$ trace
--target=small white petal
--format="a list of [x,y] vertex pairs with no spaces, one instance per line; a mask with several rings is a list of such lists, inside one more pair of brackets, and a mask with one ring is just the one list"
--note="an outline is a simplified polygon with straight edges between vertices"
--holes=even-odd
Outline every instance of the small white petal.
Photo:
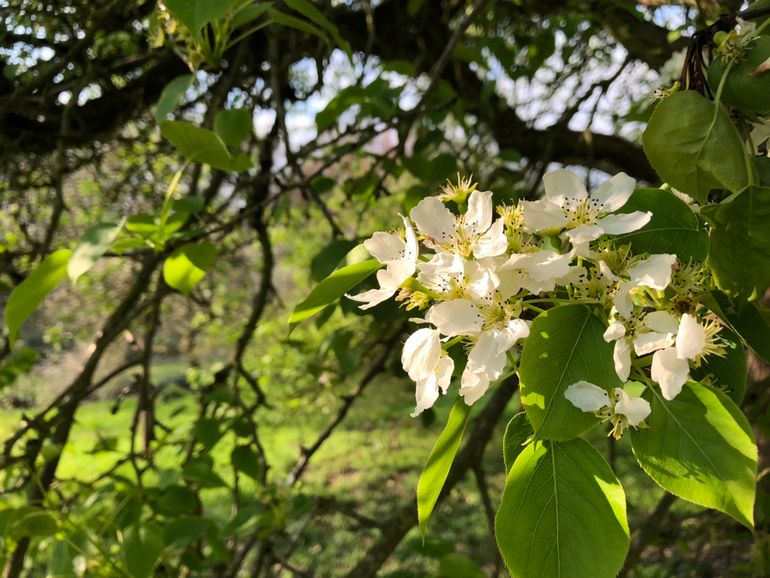
[[356,295],[346,295],[347,298],[364,304],[358,307],[365,311],[391,298],[396,293],[396,289],[381,288],[369,290]]
[[584,183],[574,172],[566,169],[559,169],[544,175],[543,181],[546,198],[559,206],[564,206],[566,199],[570,197],[578,199],[585,199],[588,195]]
[[570,273],[570,262],[572,258],[568,253],[563,255],[551,250],[542,250],[529,254],[527,259],[521,261],[521,268],[525,270],[534,281],[545,281],[554,280],[564,276]]
[[641,333],[637,334],[633,341],[634,349],[637,356],[643,356],[663,348],[670,347],[674,342],[674,337],[672,333],[663,333],[652,331],[651,332]]
[[493,215],[492,192],[488,191],[473,191],[468,198],[468,208],[463,218],[462,227],[463,231],[467,237],[481,234],[489,229],[492,222]]
[[630,426],[636,427],[650,415],[651,409],[649,402],[642,398],[629,396],[622,388],[616,388],[615,392],[618,398],[614,408],[615,413],[625,416]]
[[630,295],[630,291],[634,286],[634,284],[627,282],[621,282],[619,287],[613,298],[613,305],[619,314],[624,317],[629,317],[633,310],[633,303]]
[[654,353],[651,367],[651,378],[659,384],[664,398],[668,400],[672,400],[680,393],[683,386],[689,378],[689,365],[686,359],[679,358],[675,348],[671,347],[665,349],[659,350]]
[[632,364],[631,355],[631,347],[627,339],[618,339],[615,343],[613,351],[613,360],[616,373],[622,382],[626,382],[629,377]]
[[475,373],[466,367],[462,377],[461,386],[458,393],[463,397],[466,404],[470,406],[480,399],[488,389],[490,381],[484,373]]
[[415,207],[410,211],[410,216],[421,233],[426,236],[433,239],[440,244],[451,242],[457,238],[456,222],[456,218],[442,202],[435,197],[426,197]]
[[588,225],[584,224],[578,226],[573,229],[569,230],[565,233],[569,240],[574,245],[582,245],[597,239],[605,232],[600,225]]
[[608,342],[614,341],[626,335],[626,329],[624,324],[618,321],[614,321],[610,323],[607,329],[603,335],[604,340]]
[[675,316],[665,311],[654,311],[646,315],[643,320],[644,325],[650,329],[657,332],[674,334],[677,332],[679,323]]
[[633,192],[635,187],[635,180],[626,174],[621,172],[603,183],[590,195],[601,203],[603,212],[613,212],[625,205]]
[[401,355],[402,366],[412,380],[418,382],[425,379],[433,374],[442,351],[439,332],[429,328],[421,328],[411,335],[405,342]]
[[632,213],[622,214],[611,214],[602,218],[597,221],[597,226],[601,227],[605,234],[617,235],[628,233],[638,230],[645,226],[650,220],[652,216],[652,212],[645,212],[637,211]]
[[542,199],[535,201],[522,201],[524,226],[528,231],[537,233],[553,229],[560,230],[564,228],[568,222],[561,207],[546,199]]
[[668,254],[655,254],[628,269],[628,273],[631,278],[632,283],[638,286],[646,286],[653,289],[662,290],[666,288],[671,281],[672,273],[672,268],[676,260],[676,256]]
[[504,231],[504,222],[499,218],[476,242],[473,248],[474,257],[478,259],[503,255],[506,251],[508,247],[508,241]]
[[437,384],[442,393],[446,393],[451,380],[453,369],[454,371],[454,362],[452,358],[443,351],[434,371],[436,376]]
[[569,386],[565,391],[565,397],[577,408],[585,412],[594,412],[610,404],[609,396],[606,390],[596,385],[586,381],[582,380]]
[[439,397],[439,390],[435,376],[430,376],[422,380],[416,382],[416,409],[409,415],[414,418],[418,416],[425,410],[431,408]]
[[483,320],[477,307],[469,301],[462,299],[455,299],[434,304],[427,312],[425,316],[426,320],[436,326],[440,333],[445,336],[450,337],[461,335],[474,335],[479,333],[483,324]]
[[704,328],[698,323],[694,316],[684,313],[681,318],[676,338],[676,350],[679,357],[683,359],[693,359],[702,353],[706,344],[706,336]]
[[613,282],[618,281],[619,278],[614,274],[610,268],[605,262],[600,260],[598,263],[599,268],[602,275],[604,277],[609,281]]
[[364,240],[364,245],[370,254],[381,263],[386,263],[390,261],[401,259],[404,255],[406,250],[406,243],[400,236],[393,234],[381,232],[375,232],[370,239]]

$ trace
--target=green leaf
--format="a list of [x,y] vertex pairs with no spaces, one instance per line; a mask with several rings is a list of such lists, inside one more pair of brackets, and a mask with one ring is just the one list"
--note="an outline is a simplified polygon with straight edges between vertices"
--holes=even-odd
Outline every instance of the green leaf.
[[277,24],[311,34],[319,38],[326,44],[331,46],[329,39],[325,33],[312,24],[306,21],[284,13],[272,8],[267,10],[271,20]]
[[194,437],[202,446],[208,450],[210,450],[214,447],[221,437],[220,426],[219,420],[212,418],[200,418],[195,424],[193,430]]
[[123,544],[123,552],[125,557],[126,569],[132,578],[150,578],[164,548],[162,533],[155,524],[144,524],[140,526],[135,526],[129,531]]
[[568,442],[537,441],[524,448],[509,471],[495,523],[496,538],[500,551],[512,578],[614,578],[622,566],[629,544],[629,531],[626,516],[625,497],[622,486],[597,450],[584,440],[576,439]]
[[351,250],[359,244],[358,240],[337,239],[334,240],[317,254],[312,259],[310,268],[312,280],[317,282],[323,279],[332,273]]
[[306,0],[284,0],[285,4],[328,32],[336,45],[343,50],[352,62],[352,53],[350,44],[342,38],[337,27],[329,20],[311,3]]
[[686,500],[724,512],[749,528],[753,528],[753,510],[756,486],[757,448],[748,422],[735,403],[722,393],[696,382],[689,382],[673,401],[664,400],[658,391],[650,389],[652,413],[646,420],[650,427],[630,431],[634,454],[645,472],[664,489]]
[[770,320],[762,314],[765,310],[750,303],[743,304],[740,308],[734,306],[726,295],[718,291],[712,291],[703,297],[704,304],[738,334],[747,346],[766,363],[770,364]]
[[159,125],[164,121],[168,120],[167,117],[176,107],[186,91],[192,83],[193,79],[193,75],[184,75],[176,78],[167,85],[162,92],[155,110],[155,121]]
[[184,294],[188,295],[196,284],[202,280],[206,273],[214,263],[217,251],[212,243],[204,241],[184,245],[172,253],[165,261],[163,267],[163,273],[164,279],[168,285]]
[[163,4],[173,16],[187,27],[195,39],[200,39],[200,31],[206,24],[226,15],[231,8],[239,2],[239,0],[164,0]]
[[23,507],[16,510],[15,516],[12,524],[11,534],[17,539],[23,537],[46,537],[54,535],[58,530],[58,523],[49,512],[36,507]]
[[478,564],[467,556],[456,552],[451,552],[442,557],[439,563],[439,569],[438,578],[486,578],[486,574],[481,569]]
[[721,204],[706,215],[712,227],[709,255],[709,263],[718,287],[726,293],[752,300],[760,298],[770,284],[770,206],[770,188],[751,187],[729,201]]
[[203,163],[224,171],[233,171],[238,172],[246,170],[252,166],[251,160],[243,154],[230,155],[223,141],[215,132],[180,121],[163,121],[161,125],[161,134],[172,143],[183,156],[189,161]]
[[67,274],[67,264],[72,254],[71,250],[61,249],[47,256],[11,293],[5,307],[5,319],[8,330],[8,344],[13,344],[22,325],[35,310],[43,300]]
[[656,108],[643,134],[643,146],[650,162],[657,173],[664,181],[704,203],[710,190],[720,188],[735,192],[742,190],[748,186],[752,177],[748,155],[740,135],[724,109],[696,92],[688,90],[676,93],[662,101]]
[[231,453],[231,462],[235,470],[245,474],[256,481],[260,481],[261,472],[260,461],[256,452],[250,446],[236,446]]
[[710,379],[709,383],[713,384],[718,389],[723,390],[739,406],[742,402],[746,391],[748,375],[748,368],[745,350],[738,335],[728,329],[723,328],[718,335],[726,344],[726,355],[722,357],[715,355],[706,356],[700,367],[691,369],[691,375],[694,380],[704,383],[706,378]]
[[417,494],[418,517],[420,532],[424,542],[427,532],[427,526],[434,508],[445,482],[459,447],[470,414],[471,408],[465,404],[462,398],[458,397],[452,407],[445,427],[435,444],[431,452],[426,465],[418,481]]
[[122,228],[124,223],[100,223],[91,227],[85,232],[71,256],[67,266],[67,274],[74,285],[80,276],[89,271],[100,257],[109,250]]
[[203,537],[207,531],[212,525],[212,521],[200,516],[190,515],[170,519],[164,527],[163,534],[163,541],[166,546],[183,547],[188,545]]
[[519,371],[522,404],[538,438],[561,440],[574,438],[598,422],[592,414],[583,412],[570,403],[564,395],[566,389],[577,381],[584,380],[609,390],[621,384],[615,370],[612,358],[613,346],[602,338],[606,328],[587,306],[570,304],[556,307],[538,316],[532,324],[529,336],[524,344]]
[[321,311],[334,302],[351,289],[382,267],[380,263],[374,260],[367,260],[338,269],[317,285],[304,300],[295,307],[289,319],[290,332],[302,321]]
[[618,243],[629,243],[636,254],[649,253],[654,254],[675,253],[682,262],[692,260],[701,262],[706,259],[709,243],[708,234],[703,223],[687,204],[668,190],[656,189],[636,189],[628,201],[619,212],[628,213],[635,211],[648,211],[652,213],[650,221],[642,228],[633,232],[615,236],[614,240]]
[[253,123],[251,113],[248,109],[240,108],[239,109],[221,110],[216,114],[214,122],[214,130],[226,144],[236,148],[245,140],[251,136]]
[[197,456],[189,459],[182,467],[182,473],[185,479],[198,485],[202,488],[209,488],[226,487],[227,485],[223,479],[214,471],[213,460],[208,456]]
[[512,417],[507,426],[504,434],[503,443],[503,455],[506,472],[508,472],[518,456],[524,448],[527,441],[533,436],[534,432],[525,412],[520,412]]
[[339,91],[329,102],[324,109],[318,112],[315,119],[317,128],[319,132],[326,130],[332,126],[342,113],[343,113],[352,106],[366,102],[367,98],[367,93],[364,88],[356,84],[345,88]]

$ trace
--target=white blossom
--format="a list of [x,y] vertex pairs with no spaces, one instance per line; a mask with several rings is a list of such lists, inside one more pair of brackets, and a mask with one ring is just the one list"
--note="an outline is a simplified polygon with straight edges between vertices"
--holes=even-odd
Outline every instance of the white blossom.
[[493,224],[493,214],[492,193],[488,191],[473,191],[468,198],[468,208],[465,214],[456,217],[437,197],[426,197],[409,213],[417,228],[426,238],[427,244],[438,250],[442,249],[466,257],[472,255],[477,258],[500,256],[506,251],[508,246],[503,222],[500,218]]
[[366,291],[356,295],[346,295],[349,299],[363,303],[359,308],[365,310],[385,301],[393,296],[402,284],[414,275],[416,270],[419,248],[414,231],[407,217],[402,217],[405,229],[405,240],[396,234],[377,232],[369,239],[365,241],[364,245],[371,255],[386,267],[377,272],[377,278],[380,288]]
[[626,204],[634,189],[636,181],[624,173],[619,173],[598,187],[590,197],[580,177],[573,172],[566,169],[560,169],[547,174],[543,177],[545,197],[536,201],[523,201],[524,225],[533,233],[558,232],[566,228],[566,236],[572,244],[577,254],[586,256],[589,242],[597,239],[604,234],[623,234],[638,230],[649,222],[652,213],[639,211],[623,214],[612,214]]
[[576,407],[582,411],[587,412],[596,412],[610,404],[609,394],[605,389],[584,380],[580,380],[567,387],[564,394],[567,399]]
[[629,426],[636,427],[650,415],[651,409],[649,402],[642,398],[631,396],[621,388],[615,388],[614,392],[616,400],[614,407],[614,413],[625,417]]
[[422,328],[413,333],[406,341],[403,348],[401,359],[403,368],[416,385],[416,409],[411,415],[415,417],[433,405],[439,396],[439,392],[445,393],[449,385],[454,367],[454,362],[442,349],[438,331],[428,328]]

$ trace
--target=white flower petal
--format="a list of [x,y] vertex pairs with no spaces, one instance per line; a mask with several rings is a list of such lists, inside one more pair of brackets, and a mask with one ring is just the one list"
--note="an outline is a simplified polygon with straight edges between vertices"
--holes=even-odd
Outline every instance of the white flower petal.
[[624,324],[618,321],[614,321],[610,323],[607,329],[603,335],[604,340],[608,342],[614,341],[626,335],[626,329]]
[[622,382],[626,382],[629,377],[632,364],[631,355],[631,347],[627,339],[618,339],[615,343],[613,351],[613,360],[616,373]]
[[451,288],[451,281],[461,282],[464,275],[466,266],[464,260],[458,255],[445,251],[439,251],[427,262],[422,262],[418,263],[419,270],[418,281],[428,289],[441,293],[447,293]]
[[653,355],[651,370],[651,376],[653,380],[659,384],[664,398],[668,400],[672,400],[680,393],[683,386],[689,378],[689,365],[686,359],[679,358],[674,347],[668,348],[656,351]]
[[442,352],[439,331],[428,328],[421,328],[411,335],[406,341],[403,347],[401,359],[403,368],[414,382],[418,382],[425,379],[433,374]]
[[436,377],[432,375],[416,382],[416,405],[415,410],[409,415],[413,418],[419,416],[425,410],[431,408],[439,397],[439,390]]
[[672,268],[676,260],[676,256],[669,254],[655,254],[629,268],[628,273],[631,278],[632,283],[638,286],[646,286],[653,289],[662,290],[666,288],[671,281],[672,273]]
[[654,311],[646,315],[643,320],[644,325],[650,329],[657,332],[674,334],[677,332],[679,323],[675,316],[665,311]]
[[694,359],[703,352],[706,344],[706,335],[704,329],[691,314],[684,313],[681,318],[676,338],[676,350],[679,357],[683,359]]
[[478,259],[503,255],[506,251],[508,247],[508,241],[504,231],[504,223],[502,219],[498,219],[476,242],[473,248],[474,257]]
[[625,416],[630,426],[636,427],[650,415],[651,409],[649,402],[640,397],[633,397],[620,388],[616,388],[615,392],[618,398],[614,408],[615,413]]
[[585,199],[588,195],[584,183],[574,172],[566,169],[559,169],[544,175],[543,181],[546,198],[561,207],[564,206],[566,198],[570,197],[578,199]]
[[594,412],[610,404],[609,396],[606,390],[596,385],[586,381],[581,380],[569,386],[565,391],[564,395],[574,406],[585,412]]
[[358,307],[365,311],[391,298],[395,294],[396,290],[395,288],[382,288],[378,289],[373,289],[354,295],[346,295],[347,298],[364,304]]
[[619,279],[612,271],[609,266],[605,262],[600,260],[598,263],[599,268],[602,275],[604,277],[609,281],[612,282],[618,281]]
[[652,331],[651,332],[641,333],[637,334],[633,341],[634,349],[637,356],[643,356],[663,348],[670,347],[674,342],[674,336],[670,333],[663,333]]
[[621,172],[603,183],[594,191],[591,196],[600,202],[604,212],[613,212],[625,205],[633,192],[635,187],[636,180]]
[[623,317],[629,317],[633,310],[633,303],[630,295],[630,291],[634,286],[634,284],[627,282],[621,282],[613,298],[613,304],[617,312]]
[[426,320],[436,326],[440,333],[445,336],[450,337],[461,335],[474,335],[479,333],[483,324],[483,320],[477,307],[469,301],[462,299],[454,299],[434,304],[427,312],[425,316]]
[[488,389],[490,381],[484,373],[475,373],[466,367],[462,379],[461,386],[458,393],[463,397],[466,404],[470,406],[472,405],[485,394]]
[[603,231],[606,234],[616,235],[628,233],[638,230],[645,226],[650,220],[652,216],[651,212],[636,211],[631,213],[623,214],[610,214],[598,220],[597,224]]
[[411,210],[410,217],[422,234],[434,240],[439,244],[452,243],[457,237],[456,218],[442,202],[435,197],[426,197],[420,201],[420,203]]
[[446,393],[446,392],[451,381],[452,373],[454,369],[454,361],[450,356],[443,351],[434,371],[436,376],[437,384],[442,393]]
[[573,245],[582,245],[597,239],[605,232],[600,226],[583,224],[578,226],[573,229],[566,231],[566,235]]
[[564,228],[568,221],[561,207],[546,199],[541,199],[536,201],[522,201],[524,226],[528,231],[536,233],[553,229],[560,230]]
[[462,228],[467,238],[468,237],[481,234],[487,231],[492,223],[493,213],[492,192],[488,191],[473,191],[468,198],[468,207],[462,221]]
[[381,232],[373,233],[372,237],[364,241],[364,245],[370,254],[381,263],[385,263],[403,258],[406,250],[406,242],[399,236],[394,234]]
[[534,281],[545,281],[554,280],[564,276],[570,273],[570,262],[572,258],[568,253],[563,255],[551,250],[542,250],[529,254],[526,259],[521,261],[521,268],[525,270]]

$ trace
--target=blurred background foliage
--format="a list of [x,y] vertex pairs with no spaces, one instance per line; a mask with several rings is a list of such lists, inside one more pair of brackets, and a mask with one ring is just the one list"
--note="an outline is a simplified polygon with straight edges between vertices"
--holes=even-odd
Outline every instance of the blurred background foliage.
[[[504,575],[489,524],[505,478],[499,442],[505,422],[519,407],[510,383],[474,410],[475,420],[424,545],[417,536],[414,494],[417,477],[448,414],[451,398],[413,421],[413,388],[398,364],[408,313],[386,304],[365,316],[344,299],[288,335],[288,314],[318,281],[342,264],[364,259],[359,243],[375,230],[389,230],[416,203],[459,175],[469,175],[499,201],[535,197],[546,169],[568,164],[591,182],[623,170],[642,183],[658,184],[638,142],[658,90],[677,78],[689,34],[721,13],[742,8],[741,0],[475,0],[229,1],[0,0],[0,303],[53,250],[73,247],[86,229],[99,222],[125,222],[123,238],[76,284],[65,281],[38,308],[12,345],[5,330],[0,347],[0,483],[0,563],[6,577],[297,576],[475,577]],[[755,535],[713,512],[701,511],[668,498],[636,469],[625,439],[605,449],[626,488],[634,542],[623,576],[761,576],[769,573],[768,494],[760,488]],[[176,220],[172,232],[158,233],[166,189],[184,161],[158,128],[172,118],[216,131],[227,147],[226,156],[251,166],[239,172],[193,163],[183,171],[177,192],[197,205]],[[188,239],[206,240],[216,248],[216,259],[187,295],[169,286],[161,273],[163,260]],[[765,370],[754,361],[746,404],[763,450],[769,421]]]

